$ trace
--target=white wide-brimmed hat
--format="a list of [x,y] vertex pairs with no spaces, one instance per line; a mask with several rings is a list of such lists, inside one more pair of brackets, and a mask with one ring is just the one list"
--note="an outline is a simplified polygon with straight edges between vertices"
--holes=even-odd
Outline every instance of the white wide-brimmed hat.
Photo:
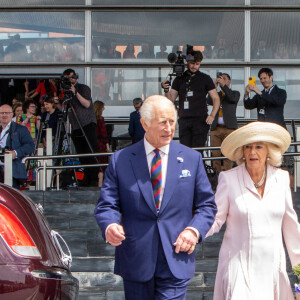
[[252,122],[234,131],[224,139],[221,145],[221,153],[229,159],[234,161],[234,153],[238,148],[247,144],[258,142],[264,142],[271,143],[277,146],[280,150],[281,154],[285,153],[289,146],[291,142],[291,137],[289,133],[286,129],[279,125],[274,123],[266,122]]

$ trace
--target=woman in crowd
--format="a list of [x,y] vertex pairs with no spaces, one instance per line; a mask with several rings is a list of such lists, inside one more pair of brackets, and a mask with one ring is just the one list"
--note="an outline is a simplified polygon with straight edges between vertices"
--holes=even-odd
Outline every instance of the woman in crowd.
[[235,300],[264,300],[269,299],[290,300],[294,298],[286,270],[286,262],[282,236],[283,237],[293,266],[300,264],[300,228],[292,202],[288,172],[277,168],[281,163],[282,155],[289,147],[291,138],[287,130],[277,124],[264,122],[253,122],[234,131],[222,143],[221,150],[224,156],[238,163],[238,167],[220,173],[216,196],[218,210],[215,221],[207,236],[219,231],[226,221],[226,228],[220,252],[214,292],[214,300],[230,299]]
[[15,123],[19,115],[21,115],[23,112],[23,108],[22,110],[23,104],[22,102],[16,102],[13,106],[13,114],[14,116],[12,120],[13,120]]
[[17,121],[17,123],[27,127],[34,141],[35,142],[36,142],[38,130],[40,126],[40,116],[36,116],[36,105],[34,101],[32,100],[28,100],[24,102],[23,107],[23,111],[24,113],[18,116],[16,123]]
[[[58,118],[58,110],[54,101],[54,97],[46,97],[44,101],[44,105],[45,111],[41,116],[41,121],[43,125],[44,123],[44,128],[52,128],[52,139],[54,140],[55,138],[57,126]],[[42,137],[44,145],[46,145],[46,136],[45,132],[46,131],[42,132]]]
[[[97,129],[98,147],[98,152],[102,153],[106,153],[111,151],[110,150],[109,144],[107,138],[107,134],[106,127],[103,116],[102,115],[105,108],[104,105],[105,104],[101,101],[95,101],[94,104],[94,108],[97,122],[97,126],[96,131]],[[99,182],[98,186],[101,187],[102,185],[104,172],[106,168],[107,167],[100,167],[100,171],[98,175]],[[107,156],[99,156],[97,161],[101,164],[105,164],[109,162]]]

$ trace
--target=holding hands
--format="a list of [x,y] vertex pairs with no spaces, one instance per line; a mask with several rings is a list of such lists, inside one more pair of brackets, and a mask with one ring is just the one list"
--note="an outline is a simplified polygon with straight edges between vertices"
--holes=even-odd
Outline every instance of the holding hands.
[[176,241],[173,245],[175,246],[175,253],[184,252],[188,252],[188,254],[190,254],[195,250],[195,246],[198,240],[196,233],[193,230],[189,229],[184,229],[179,235]]

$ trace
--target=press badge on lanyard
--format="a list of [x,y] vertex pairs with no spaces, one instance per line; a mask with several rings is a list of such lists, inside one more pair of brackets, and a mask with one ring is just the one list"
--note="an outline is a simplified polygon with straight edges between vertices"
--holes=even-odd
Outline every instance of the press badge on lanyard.
[[188,98],[193,96],[193,91],[188,91],[187,94],[186,99],[184,102],[184,109],[189,109],[189,101],[187,99]]

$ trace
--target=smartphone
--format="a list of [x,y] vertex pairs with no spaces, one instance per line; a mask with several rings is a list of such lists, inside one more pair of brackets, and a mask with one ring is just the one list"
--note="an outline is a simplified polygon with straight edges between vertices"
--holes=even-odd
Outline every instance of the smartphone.
[[222,77],[223,72],[222,74],[222,72],[217,72],[216,76],[217,78]]
[[254,86],[256,85],[255,82],[255,77],[249,77],[249,79],[248,83]]

